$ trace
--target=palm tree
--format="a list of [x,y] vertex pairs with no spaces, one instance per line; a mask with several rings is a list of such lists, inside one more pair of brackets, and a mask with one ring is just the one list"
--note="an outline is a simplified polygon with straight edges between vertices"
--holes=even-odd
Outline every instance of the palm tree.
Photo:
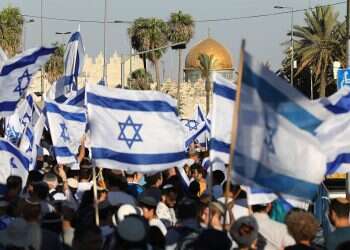
[[[321,97],[325,97],[327,84],[331,70],[330,67],[333,63],[333,61],[342,60],[342,46],[343,46],[339,30],[341,30],[341,26],[338,21],[338,13],[334,11],[331,6],[323,6],[321,7],[317,7],[313,10],[305,12],[305,18],[306,26],[300,26],[298,25],[294,26],[294,35],[296,39],[294,48],[295,54],[295,58],[298,58],[299,64],[296,76],[306,69],[311,69],[314,74],[314,78],[320,83],[320,87],[319,92]],[[288,51],[287,57],[291,58]],[[288,63],[290,66],[290,58]]]
[[49,81],[51,83],[57,80],[58,78],[62,76],[64,69],[64,45],[62,44],[54,43],[53,46],[57,47],[57,48],[44,67],[46,73]]
[[198,58],[199,62],[199,66],[198,69],[200,70],[202,79],[206,80],[205,81],[206,99],[206,111],[207,115],[209,112],[210,106],[210,94],[211,88],[210,83],[211,73],[215,66],[216,62],[216,61],[213,55],[201,54],[200,54]]
[[24,20],[19,9],[19,8],[9,6],[0,12],[0,45],[7,54],[9,58],[13,56],[20,51],[21,45],[21,37],[23,26]]
[[129,34],[133,48],[140,52],[144,51],[151,50],[150,52],[146,53],[143,59],[145,68],[145,60],[146,58],[151,61],[155,68],[155,72],[157,85],[157,90],[160,90],[160,69],[159,60],[166,50],[165,48],[161,49],[157,49],[167,45],[168,41],[167,35],[168,33],[168,25],[163,20],[155,18],[150,18],[146,19],[144,18],[140,18],[135,20],[133,24],[129,29]]
[[149,82],[153,82],[152,77],[152,75],[141,68],[142,69],[138,69],[132,72],[128,80],[128,82],[130,89],[141,90],[151,90]]
[[168,38],[170,42],[174,43],[185,42],[185,44],[176,46],[172,48],[178,50],[178,55],[179,59],[178,66],[177,93],[177,97],[178,101],[180,100],[180,84],[182,80],[182,51],[186,48],[186,44],[191,40],[194,34],[195,25],[191,15],[182,13],[181,11],[175,13],[171,13],[170,20],[168,21],[169,31]]

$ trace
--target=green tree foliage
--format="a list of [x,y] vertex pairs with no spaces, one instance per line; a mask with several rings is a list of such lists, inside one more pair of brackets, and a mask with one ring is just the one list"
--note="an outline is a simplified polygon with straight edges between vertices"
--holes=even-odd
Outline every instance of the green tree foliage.
[[131,73],[131,75],[128,79],[128,84],[130,89],[141,90],[150,90],[150,83],[153,82],[152,75],[144,70],[145,69],[137,69]]
[[169,29],[168,36],[169,42],[174,43],[185,42],[186,44],[178,46],[174,46],[173,49],[178,49],[178,72],[177,91],[177,95],[178,103],[180,103],[180,84],[182,80],[182,52],[186,45],[192,38],[194,34],[195,27],[193,19],[191,15],[182,13],[183,12],[179,11],[175,13],[171,13],[170,19],[168,22]]
[[[321,97],[326,96],[326,89],[329,85],[334,84],[333,78],[332,66],[334,61],[340,61],[344,63],[345,59],[345,24],[338,22],[338,13],[330,6],[322,6],[305,12],[305,26],[294,25],[294,35],[295,39],[294,44],[294,57],[298,65],[295,75],[296,78],[300,78],[303,75],[312,73],[311,77],[313,78],[316,87]],[[282,63],[285,74],[290,78],[291,50],[287,48],[286,53],[286,57]]]
[[[131,40],[132,47],[136,50],[140,52],[154,49],[166,46],[168,42],[168,27],[167,23],[160,19],[154,18],[138,18],[133,22],[132,26],[128,28],[128,33]],[[160,90],[160,65],[159,61],[163,54],[165,53],[166,49],[161,49],[147,53],[143,56],[145,70],[147,71],[146,66],[146,59],[150,60],[155,67],[155,71],[157,86],[157,90]]]
[[11,57],[20,52],[21,46],[21,38],[24,20],[19,9],[15,7],[10,6],[3,9],[0,13],[0,45],[9,57]]
[[46,63],[44,67],[46,75],[47,75],[48,81],[52,83],[62,76],[64,69],[64,55],[65,49],[63,44],[55,43],[52,45],[57,47],[54,54],[50,57],[49,61]]
[[205,81],[206,99],[206,109],[207,115],[209,112],[210,106],[210,101],[211,81],[211,73],[215,66],[216,62],[216,61],[213,55],[201,54],[200,54],[198,58],[200,64],[198,69],[200,70],[202,79],[206,80]]

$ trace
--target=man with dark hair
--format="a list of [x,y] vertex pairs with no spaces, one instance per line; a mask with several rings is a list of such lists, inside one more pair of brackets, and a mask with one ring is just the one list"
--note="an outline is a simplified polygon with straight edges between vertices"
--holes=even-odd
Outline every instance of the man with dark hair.
[[349,218],[350,208],[350,204],[348,200],[344,198],[339,198],[331,200],[329,208],[329,217],[332,223],[336,229],[326,237],[326,246],[328,250],[335,250],[337,246],[343,242],[350,240],[350,225]]
[[125,177],[120,173],[120,174],[112,172],[110,172],[106,177],[107,186],[109,191],[108,193],[108,197],[107,198],[109,203],[113,206],[119,206],[123,204],[129,204],[135,206],[136,204],[134,197],[126,193],[127,187],[127,182]]
[[22,181],[21,177],[13,175],[12,175],[8,177],[6,183],[6,200],[9,202],[11,202],[18,199],[20,195],[22,188]]

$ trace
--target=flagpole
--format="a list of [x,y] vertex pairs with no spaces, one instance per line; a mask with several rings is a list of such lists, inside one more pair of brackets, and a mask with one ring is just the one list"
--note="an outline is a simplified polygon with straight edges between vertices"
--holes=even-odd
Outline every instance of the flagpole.
[[244,54],[245,44],[245,40],[242,40],[241,48],[240,53],[240,62],[238,72],[238,77],[236,87],[236,93],[235,102],[233,102],[233,111],[232,120],[231,141],[230,150],[229,165],[227,169],[227,178],[225,190],[225,207],[224,226],[226,223],[226,217],[228,201],[227,193],[229,192],[231,183],[232,173],[234,165],[233,160],[234,162],[234,154],[236,146],[239,115],[240,109],[241,89],[243,74]]
[[[41,27],[41,46],[43,46],[43,0],[41,0],[41,25],[40,23]],[[43,101],[44,97],[43,98],[44,94],[44,84],[43,79],[44,81],[43,76],[44,66],[42,66],[41,69],[41,77],[40,75],[41,81],[41,101]]]
[[93,185],[94,201],[95,218],[96,227],[100,225],[99,220],[99,216],[97,196],[97,190],[96,173],[96,168],[95,163],[92,167],[93,179]]
[[103,46],[104,53],[103,70],[103,80],[105,85],[107,85],[107,77],[106,60],[106,30],[107,14],[107,0],[105,0],[104,3],[104,48]]

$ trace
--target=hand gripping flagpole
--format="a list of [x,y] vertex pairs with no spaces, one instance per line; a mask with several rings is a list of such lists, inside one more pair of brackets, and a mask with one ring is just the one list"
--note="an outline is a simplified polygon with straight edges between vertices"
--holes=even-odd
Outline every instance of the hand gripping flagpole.
[[228,199],[227,195],[230,189],[230,186],[232,177],[232,173],[234,165],[233,160],[234,162],[234,155],[236,144],[237,138],[237,134],[239,118],[241,90],[242,81],[243,75],[244,53],[245,45],[245,40],[243,39],[242,41],[240,53],[240,62],[238,72],[238,77],[236,87],[236,93],[235,102],[233,102],[234,108],[232,119],[231,141],[230,150],[229,165],[227,169],[227,178],[224,197],[225,195],[225,206],[224,221],[224,225],[226,225],[226,215],[228,207]]

